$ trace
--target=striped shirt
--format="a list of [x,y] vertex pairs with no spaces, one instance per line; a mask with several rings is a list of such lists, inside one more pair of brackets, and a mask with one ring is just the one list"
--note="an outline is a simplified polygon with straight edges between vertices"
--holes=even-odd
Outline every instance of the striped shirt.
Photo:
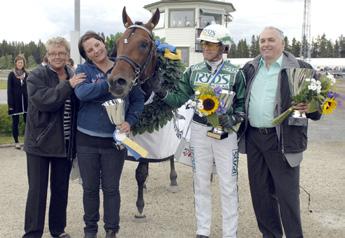
[[69,98],[67,99],[66,99],[64,107],[64,120],[63,118],[64,134],[65,140],[68,140],[71,132],[71,115],[72,111],[71,106],[71,99]]

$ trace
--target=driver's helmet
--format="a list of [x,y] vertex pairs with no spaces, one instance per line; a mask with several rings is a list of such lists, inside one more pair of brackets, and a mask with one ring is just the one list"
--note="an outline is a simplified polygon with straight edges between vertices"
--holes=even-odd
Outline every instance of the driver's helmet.
[[230,33],[227,28],[221,25],[217,24],[212,24],[205,27],[200,34],[199,38],[197,38],[197,40],[202,41],[206,41],[214,43],[220,43],[225,46],[230,46],[233,42],[231,36],[230,38]]

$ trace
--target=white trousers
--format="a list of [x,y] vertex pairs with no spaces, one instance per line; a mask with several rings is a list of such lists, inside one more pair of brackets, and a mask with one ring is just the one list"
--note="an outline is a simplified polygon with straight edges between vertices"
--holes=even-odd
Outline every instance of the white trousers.
[[212,208],[211,184],[210,180],[213,166],[213,161],[215,161],[217,174],[219,178],[219,183],[221,195],[222,220],[223,238],[237,238],[238,216],[238,195],[237,182],[238,174],[237,170],[238,160],[238,154],[237,137],[236,133],[229,133],[227,138],[220,140],[214,139],[207,136],[207,131],[212,128],[192,122],[191,126],[191,147],[193,154],[194,186],[195,209],[197,225],[197,234],[202,235],[209,236],[211,230]]

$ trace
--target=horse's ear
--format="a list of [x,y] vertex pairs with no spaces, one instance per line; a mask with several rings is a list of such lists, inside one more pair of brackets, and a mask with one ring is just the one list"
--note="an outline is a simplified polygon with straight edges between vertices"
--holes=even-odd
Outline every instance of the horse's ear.
[[158,8],[157,8],[155,12],[151,18],[145,25],[146,28],[150,30],[151,30],[158,24],[160,17],[160,12]]
[[126,9],[126,7],[123,8],[122,16],[123,20],[123,25],[124,23],[125,28],[127,28],[133,24],[132,20],[130,18],[127,14]]

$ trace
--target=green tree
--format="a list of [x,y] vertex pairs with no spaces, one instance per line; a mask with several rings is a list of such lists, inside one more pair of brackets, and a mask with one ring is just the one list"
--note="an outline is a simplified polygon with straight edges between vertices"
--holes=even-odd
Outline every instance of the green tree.
[[319,56],[319,45],[318,41],[314,41],[313,39],[311,46],[311,57],[314,58],[318,58]]
[[242,39],[244,40],[240,40],[237,47],[237,57],[240,58],[248,58],[249,56],[249,48],[247,44],[246,39]]
[[254,57],[253,58],[260,54],[259,45],[259,36],[252,35],[250,49],[250,57]]
[[332,58],[332,57],[336,57],[334,53],[334,46],[332,42],[333,41],[327,40],[326,43],[326,53],[325,57]]
[[299,57],[300,55],[301,47],[301,43],[294,38],[293,37],[290,51],[294,56]]
[[9,54],[5,55],[4,55],[0,57],[0,69],[8,69],[13,68],[14,65],[13,60],[13,56]]
[[37,63],[35,59],[31,54],[27,59],[27,68],[33,68],[38,65],[37,64]]
[[284,37],[284,41],[285,47],[283,48],[287,51],[291,52],[291,46],[289,45],[289,41],[287,36]]
[[317,56],[323,58],[328,57],[327,54],[328,56],[327,49],[327,40],[325,34],[324,34],[320,37],[319,35],[316,40],[318,42],[319,50],[318,49],[319,55]]
[[237,49],[236,44],[231,44],[230,49],[228,53],[228,58],[237,58]]
[[345,38],[342,34],[339,38],[339,53],[341,58],[345,58]]
[[[308,52],[310,47],[312,47],[313,48],[307,40],[305,35],[304,35],[302,40],[301,47],[300,57],[304,58],[308,58]],[[312,49],[311,51],[311,56],[312,54]],[[312,55],[311,57],[313,57]]]
[[106,48],[111,55],[116,48],[116,42],[123,34],[124,33],[119,33],[119,32],[114,35],[115,34],[110,34],[110,35],[105,37]]
[[333,50],[333,54],[334,56],[332,57],[339,58],[340,56],[340,49],[338,40],[336,40],[334,46]]

